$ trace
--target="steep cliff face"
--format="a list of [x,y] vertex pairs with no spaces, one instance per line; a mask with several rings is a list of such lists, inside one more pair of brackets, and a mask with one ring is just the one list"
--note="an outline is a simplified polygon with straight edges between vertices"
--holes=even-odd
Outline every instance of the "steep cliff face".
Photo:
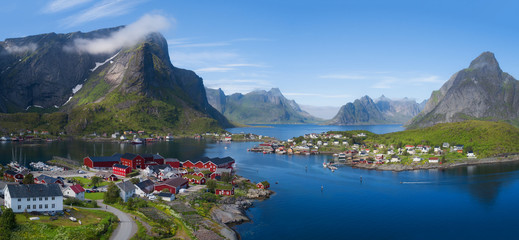
[[239,123],[252,124],[279,124],[302,123],[317,122],[318,119],[303,111],[295,101],[286,99],[278,88],[273,88],[269,91],[261,90],[252,92],[245,94],[236,93],[229,96],[225,96],[222,90],[207,89],[208,97],[210,104],[221,112],[231,121]]
[[406,122],[420,112],[420,105],[414,101],[406,98],[399,100],[391,100],[383,95],[374,102],[368,95],[356,100],[352,103],[348,103],[342,107],[334,118],[327,123],[331,125],[344,125],[367,124],[388,124],[393,123],[393,124]]
[[[202,79],[191,71],[174,67],[169,58],[167,42],[162,35],[157,33],[151,34],[134,46],[121,48],[105,54],[93,54],[77,51],[72,47],[75,39],[91,39],[108,36],[120,28],[114,28],[85,33],[58,34],[46,34],[16,40],[16,46],[34,46],[28,51],[12,54],[5,50],[7,45],[14,45],[10,39],[2,43],[4,53],[1,57],[0,65],[6,62],[11,64],[0,79],[0,85],[8,87],[6,91],[18,91],[23,95],[5,94],[3,112],[23,112],[28,107],[35,105],[49,111],[56,108],[68,114],[68,123],[65,127],[69,133],[102,132],[125,129],[139,129],[166,132],[206,131],[231,126],[225,118],[208,103]],[[23,58],[12,62],[13,56]],[[36,42],[36,47],[30,43]]]
[[502,71],[493,53],[489,52],[485,52],[472,61],[469,67],[456,73],[438,90],[433,92],[423,111],[407,124],[408,128],[426,127],[445,122],[457,122],[471,119],[488,120],[496,120],[517,121],[519,114],[519,85],[518,81],[508,74]]

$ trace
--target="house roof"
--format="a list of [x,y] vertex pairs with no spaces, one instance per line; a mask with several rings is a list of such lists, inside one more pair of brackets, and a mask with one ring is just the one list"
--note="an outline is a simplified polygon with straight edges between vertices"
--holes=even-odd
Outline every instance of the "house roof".
[[179,160],[175,158],[167,158],[166,157],[165,162],[179,162]]
[[158,185],[166,185],[178,188],[179,187],[184,184],[188,183],[188,180],[180,177],[175,177],[177,178],[172,178],[165,181]]
[[56,183],[59,179],[45,175],[43,175],[43,174],[35,178],[36,179],[39,181],[45,181],[45,183]]
[[77,193],[85,192],[85,190],[81,185],[77,184],[75,185],[73,185],[69,187],[73,192],[74,190],[74,193],[79,194]]
[[129,181],[124,181],[116,184],[116,185],[121,191],[126,192],[135,191],[135,185]]
[[119,164],[114,164],[113,167],[125,169],[130,168],[130,167],[125,165]]
[[9,169],[9,170],[4,171],[4,174],[7,174],[13,176],[19,173],[16,173],[18,172]]
[[115,153],[114,156],[109,156],[93,157],[87,157],[89,158],[93,161],[91,162],[116,162],[120,161],[120,157],[119,156],[115,156]]
[[6,191],[9,191],[11,198],[39,197],[63,196],[61,189],[58,184],[23,184],[12,185],[8,184]]
[[215,172],[215,173],[219,174],[226,173],[231,173],[232,171],[232,169],[228,168],[217,168]]
[[[234,159],[230,157],[220,158],[216,157],[216,158],[203,157],[195,161],[191,161],[192,163],[201,162],[205,164],[205,163],[210,162],[214,163],[215,165],[219,165],[232,162],[236,161]],[[187,161],[183,161],[185,162],[189,161],[188,159]]]
[[126,153],[122,155],[121,158],[132,160],[136,158],[138,155],[131,153]]
[[153,154],[145,153],[144,154],[140,154],[141,157],[146,158],[153,158]]
[[134,185],[138,188],[144,191],[146,188],[154,186],[154,185],[153,181],[149,180],[145,180],[145,181],[140,182]]
[[158,172],[163,169],[170,168],[171,168],[171,166],[166,164],[161,164],[163,165],[151,165],[146,168],[148,168],[153,172]]
[[172,197],[173,194],[172,193],[162,192],[160,193],[156,196],[163,197],[168,197],[168,198]]

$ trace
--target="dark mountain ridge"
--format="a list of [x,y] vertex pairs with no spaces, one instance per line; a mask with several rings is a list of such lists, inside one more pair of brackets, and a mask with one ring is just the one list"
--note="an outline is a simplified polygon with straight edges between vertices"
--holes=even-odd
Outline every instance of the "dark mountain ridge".
[[0,87],[2,96],[0,100],[0,111],[5,113],[24,112],[34,106],[48,112],[59,111],[68,114],[66,130],[71,133],[80,133],[96,131],[111,131],[125,129],[140,129],[153,131],[181,133],[187,131],[205,131],[232,126],[225,118],[208,103],[202,79],[192,71],[176,68],[171,63],[165,38],[160,33],[152,33],[133,46],[117,48],[112,52],[100,54],[91,54],[74,48],[75,40],[80,39],[92,39],[108,37],[122,27],[83,33],[57,34],[53,33],[8,40],[0,43],[0,70]]

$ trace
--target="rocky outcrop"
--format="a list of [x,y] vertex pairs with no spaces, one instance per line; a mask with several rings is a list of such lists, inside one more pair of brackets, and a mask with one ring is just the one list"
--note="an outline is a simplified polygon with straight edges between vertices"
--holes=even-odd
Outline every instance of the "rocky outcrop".
[[[239,123],[250,124],[279,124],[302,123],[314,123],[319,121],[319,119],[302,110],[295,101],[286,99],[278,88],[273,88],[269,91],[261,90],[251,92],[246,94],[236,93],[226,97],[224,93],[221,89],[206,89],[208,97],[209,103],[231,121]],[[270,114],[264,114],[268,112]]]
[[249,189],[247,194],[247,198],[252,199],[264,199],[269,198],[272,193],[274,193],[270,190],[264,189]]
[[250,221],[250,220],[246,215],[244,211],[239,205],[233,204],[223,204],[213,209],[212,208],[211,214],[212,218],[223,224],[237,224]]
[[489,52],[485,52],[472,61],[469,67],[456,73],[438,90],[433,92],[422,112],[406,124],[408,128],[415,128],[431,126],[438,123],[457,122],[471,119],[486,120],[494,120],[517,121],[519,114],[519,82],[510,75],[502,71],[493,53]]

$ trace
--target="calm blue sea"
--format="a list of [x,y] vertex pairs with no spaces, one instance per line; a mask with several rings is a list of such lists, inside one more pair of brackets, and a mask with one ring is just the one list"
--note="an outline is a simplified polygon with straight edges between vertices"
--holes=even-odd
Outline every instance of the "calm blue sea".
[[[518,221],[519,209],[515,204],[519,198],[519,164],[515,163],[490,166],[473,166],[447,170],[408,171],[399,173],[363,170],[343,167],[333,172],[322,168],[322,162],[329,156],[290,156],[247,152],[246,149],[258,143],[210,143],[186,139],[139,146],[108,143],[59,142],[31,145],[0,143],[0,163],[7,163],[17,152],[29,161],[48,160],[54,155],[79,159],[87,155],[106,155],[114,152],[159,153],[166,157],[176,157],[180,159],[192,159],[203,156],[216,157],[230,156],[236,159],[238,174],[256,181],[268,180],[276,194],[267,200],[256,202],[254,207],[247,211],[253,221],[235,227],[243,239],[517,239],[519,235]],[[377,133],[383,133],[402,130],[399,125],[357,126],[274,125],[270,128],[245,128],[229,129],[233,132],[249,132],[285,139],[311,132],[319,133],[329,130],[367,129]]]

